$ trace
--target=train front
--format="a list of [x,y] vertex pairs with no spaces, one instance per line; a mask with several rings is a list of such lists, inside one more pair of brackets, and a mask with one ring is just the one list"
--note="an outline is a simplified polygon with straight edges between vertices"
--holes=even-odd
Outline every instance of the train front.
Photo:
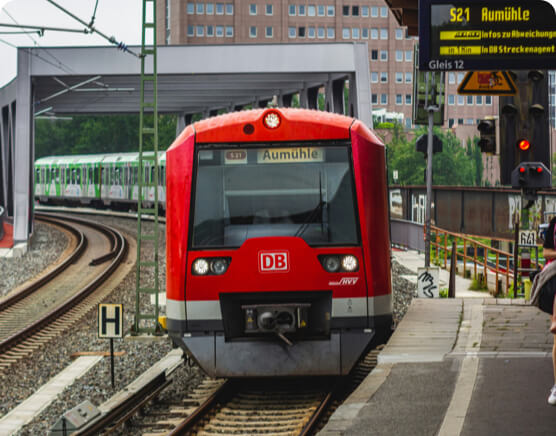
[[266,109],[225,115],[200,122],[186,128],[167,153],[167,323],[170,336],[211,376],[233,377],[347,374],[376,333],[389,328],[391,321],[390,273],[384,161],[384,147],[365,126],[350,118],[316,111],[285,109]]

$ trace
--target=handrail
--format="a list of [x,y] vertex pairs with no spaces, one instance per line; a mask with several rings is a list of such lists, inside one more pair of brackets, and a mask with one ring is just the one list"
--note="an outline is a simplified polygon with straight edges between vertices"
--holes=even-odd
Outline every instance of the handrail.
[[[468,236],[441,229],[435,226],[431,226],[431,233],[435,234],[434,239],[431,234],[431,245],[438,260],[443,253],[443,267],[447,268],[448,253],[452,251],[451,244],[447,244],[449,235],[456,240],[456,264],[459,258],[463,259],[463,276],[467,268],[467,260],[473,264],[473,275],[476,280],[477,277],[477,265],[482,265],[484,273],[481,278],[481,282],[488,288],[488,271],[493,271],[495,275],[495,288],[493,292],[493,296],[499,293],[498,285],[500,276],[505,277],[504,295],[508,295],[508,291],[510,287],[510,259],[513,258],[513,254],[496,248],[491,247]],[[496,262],[494,267],[488,263],[489,253],[496,256]],[[463,253],[458,251],[459,244],[457,240],[461,240],[463,244]],[[479,247],[484,250],[484,256],[478,256],[477,249]],[[505,256],[505,268],[500,265],[500,258]],[[473,247],[473,256],[467,255],[468,247]],[[521,262],[520,255],[518,258],[518,266]]]

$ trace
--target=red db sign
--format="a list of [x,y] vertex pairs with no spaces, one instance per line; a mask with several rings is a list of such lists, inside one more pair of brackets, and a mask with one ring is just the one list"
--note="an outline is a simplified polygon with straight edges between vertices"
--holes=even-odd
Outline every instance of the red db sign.
[[286,251],[282,252],[259,252],[259,272],[285,272],[289,271],[289,253]]

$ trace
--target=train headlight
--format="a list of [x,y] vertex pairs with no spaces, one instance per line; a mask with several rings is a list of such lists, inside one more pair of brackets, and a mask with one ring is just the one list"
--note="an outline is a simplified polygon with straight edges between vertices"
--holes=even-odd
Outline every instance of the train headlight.
[[193,263],[193,270],[194,274],[199,275],[206,275],[209,271],[209,264],[206,259],[200,258]]
[[228,263],[226,259],[222,258],[218,258],[220,259],[215,259],[211,261],[210,268],[211,272],[216,275],[220,275],[225,273],[228,267]]
[[345,271],[352,272],[357,270],[358,268],[358,262],[356,257],[352,255],[347,255],[343,257],[342,262],[342,267]]
[[269,112],[264,116],[263,120],[264,126],[270,129],[274,129],[278,128],[281,122],[280,116],[277,112],[271,111],[273,112]]
[[323,266],[327,272],[335,272],[339,271],[340,267],[340,261],[338,257],[336,256],[328,256],[324,258]]

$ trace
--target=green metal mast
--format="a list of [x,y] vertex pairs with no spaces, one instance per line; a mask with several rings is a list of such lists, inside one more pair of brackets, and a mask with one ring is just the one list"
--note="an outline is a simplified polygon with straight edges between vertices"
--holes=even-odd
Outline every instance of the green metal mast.
[[[162,330],[158,321],[159,311],[159,257],[158,252],[159,243],[158,195],[159,179],[158,142],[157,78],[156,0],[143,0],[142,25],[140,97],[140,113],[138,191],[137,244],[136,281],[136,304],[133,334],[145,333],[156,334],[161,334]],[[144,242],[151,244],[153,251],[153,257],[147,258],[142,252]],[[147,217],[154,221],[152,232],[145,232],[143,222]],[[154,153],[143,151],[147,142],[152,142]],[[154,191],[154,199],[145,199],[149,191]],[[154,294],[154,307],[150,303],[150,298]],[[152,274],[154,278],[148,276]]]

